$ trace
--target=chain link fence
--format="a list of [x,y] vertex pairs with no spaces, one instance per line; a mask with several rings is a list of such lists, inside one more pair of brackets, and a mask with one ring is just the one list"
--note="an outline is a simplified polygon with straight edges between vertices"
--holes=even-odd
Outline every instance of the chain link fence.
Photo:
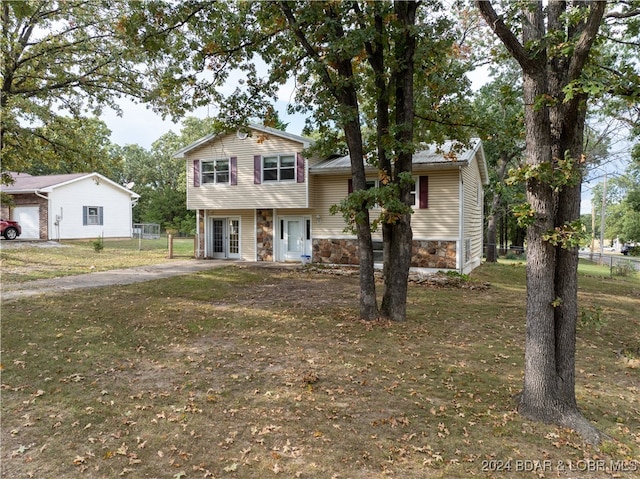
[[628,276],[636,273],[640,271],[640,257],[631,257],[606,254],[601,254],[598,252],[590,252],[580,252],[579,257],[584,260],[609,268],[610,276]]

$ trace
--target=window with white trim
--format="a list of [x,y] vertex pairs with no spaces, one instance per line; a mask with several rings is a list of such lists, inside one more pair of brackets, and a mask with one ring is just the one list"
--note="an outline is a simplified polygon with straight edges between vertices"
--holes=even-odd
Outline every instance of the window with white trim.
[[103,207],[99,206],[83,206],[83,225],[103,225]]
[[412,177],[413,183],[413,184],[410,191],[410,206],[419,207],[419,177]]
[[[412,177],[413,183],[410,192],[410,206],[419,207],[419,189],[418,185],[419,181],[419,177]],[[375,187],[379,187],[380,183],[379,180],[366,180],[366,189],[374,188]]]
[[280,155],[264,156],[263,159],[262,169],[263,179],[264,182],[270,182],[294,180],[296,179],[296,159],[295,155],[288,154],[284,155]]
[[201,184],[229,184],[230,180],[230,163],[228,157],[227,159],[207,160],[203,160],[201,163]]

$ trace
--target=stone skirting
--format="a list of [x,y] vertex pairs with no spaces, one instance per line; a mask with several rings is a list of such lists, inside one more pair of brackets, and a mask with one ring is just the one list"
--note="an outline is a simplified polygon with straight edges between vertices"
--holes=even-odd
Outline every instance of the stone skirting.
[[[414,240],[412,251],[412,267],[432,268],[443,269],[456,269],[456,241],[428,241]],[[357,239],[313,239],[313,254],[312,261],[316,263],[333,264],[345,264],[354,265],[359,264]]]
[[414,240],[412,248],[412,266],[415,267],[445,269],[456,269],[456,241],[438,241]]
[[256,243],[257,261],[273,261],[274,256],[273,241],[273,209],[258,209],[256,212]]
[[348,264],[355,265],[359,264],[359,260],[357,240],[345,239],[313,239],[312,246],[313,251],[312,256],[312,262],[331,264]]

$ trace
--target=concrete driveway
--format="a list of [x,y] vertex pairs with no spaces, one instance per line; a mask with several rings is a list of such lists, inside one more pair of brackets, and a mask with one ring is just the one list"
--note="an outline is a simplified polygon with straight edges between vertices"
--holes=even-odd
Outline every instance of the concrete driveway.
[[216,260],[177,260],[165,263],[124,269],[120,269],[32,281],[7,285],[3,284],[1,290],[1,301],[5,302],[21,298],[45,294],[65,292],[70,290],[102,287],[114,285],[124,285],[181,275],[207,270],[235,263],[235,262]]

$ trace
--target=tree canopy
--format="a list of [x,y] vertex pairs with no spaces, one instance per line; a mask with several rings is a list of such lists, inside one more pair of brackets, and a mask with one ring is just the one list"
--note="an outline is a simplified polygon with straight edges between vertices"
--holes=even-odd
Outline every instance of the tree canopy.
[[65,1],[3,1],[1,7],[2,36],[0,45],[2,81],[0,101],[0,147],[3,171],[27,171],[35,165],[43,172],[52,170],[65,172],[97,170],[99,165],[110,162],[108,134],[103,123],[87,117],[99,114],[102,107],[106,105],[118,110],[117,98],[124,96],[143,99],[144,91],[138,66],[139,56],[135,45],[127,43],[117,29],[118,17],[127,9],[127,3],[119,0],[107,3],[99,0]]

